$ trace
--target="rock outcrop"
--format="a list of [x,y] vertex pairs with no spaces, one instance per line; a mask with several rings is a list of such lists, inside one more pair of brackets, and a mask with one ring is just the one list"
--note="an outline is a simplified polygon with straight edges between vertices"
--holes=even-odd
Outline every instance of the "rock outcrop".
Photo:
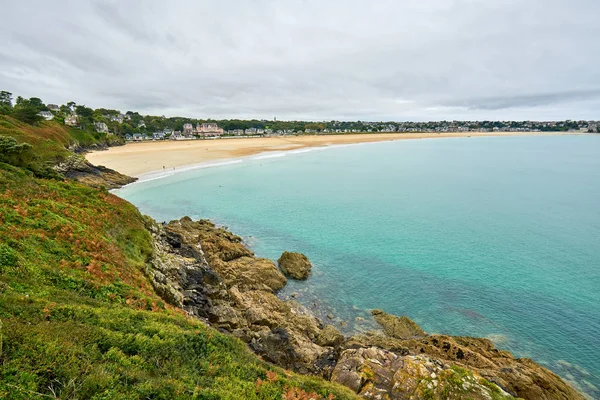
[[584,399],[581,395],[554,374],[530,360],[514,358],[509,352],[496,349],[491,340],[428,334],[407,317],[397,317],[376,309],[372,313],[375,320],[383,329],[346,338],[332,325],[325,326],[295,300],[283,301],[275,293],[286,285],[286,279],[271,260],[255,257],[239,237],[207,221],[193,221],[185,216],[180,220],[161,225],[149,220],[148,225],[155,240],[154,256],[148,272],[155,289],[165,300],[212,325],[241,339],[266,360],[301,373],[317,374],[348,386],[363,397],[371,399],[468,398],[477,399],[500,399],[516,397],[527,399]]
[[388,314],[378,309],[376,309],[371,312],[376,322],[383,327],[384,333],[392,338],[401,339],[409,339],[423,337],[427,334],[415,323],[407,317],[405,316],[398,317],[393,315]]
[[138,179],[120,173],[111,169],[101,166],[95,166],[90,163],[81,155],[74,154],[61,163],[54,166],[54,170],[60,173],[65,177],[85,184],[92,187],[110,189],[118,188],[137,180]]
[[451,367],[427,356],[417,355],[411,355],[401,356],[388,351],[372,347],[347,350],[343,352],[332,374],[332,381],[340,383],[350,388],[363,397],[369,399],[390,399],[395,400],[431,398],[432,399],[512,399],[510,395],[495,385],[490,383],[480,376],[465,369],[454,366]]
[[247,343],[257,353],[267,360],[298,372],[328,375],[332,369],[333,345],[344,340],[328,330],[326,335],[322,335],[322,324],[301,305],[293,301],[283,302],[274,293],[286,285],[287,280],[271,260],[256,257],[242,242],[241,238],[207,221],[193,221],[187,217],[165,225],[151,224],[150,228],[155,239],[154,259],[149,273],[156,291],[172,304],[181,307],[189,313],[205,319],[214,327],[231,333]]
[[285,251],[280,257],[278,261],[279,267],[284,274],[289,277],[298,280],[306,280],[308,277],[312,268],[312,265],[309,260],[306,256],[300,253],[294,252],[289,252]]

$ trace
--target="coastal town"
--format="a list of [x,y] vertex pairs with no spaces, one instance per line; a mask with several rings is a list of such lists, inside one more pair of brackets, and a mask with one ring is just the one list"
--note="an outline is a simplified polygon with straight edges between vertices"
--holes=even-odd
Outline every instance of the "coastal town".
[[[94,132],[101,135],[114,136],[129,142],[135,142],[165,140],[188,140],[245,137],[263,137],[297,135],[336,135],[358,133],[412,133],[507,132],[568,132],[597,133],[600,128],[600,121],[573,120],[559,121],[441,121],[419,122],[404,121],[400,122],[344,121],[282,121],[275,118],[271,120],[213,120],[144,115],[131,111],[123,113],[119,110],[99,108],[93,109],[72,102],[62,105],[46,104],[39,98],[25,99],[19,96],[16,100],[13,111],[21,112],[24,118],[44,120],[54,120],[68,126]],[[0,95],[0,103],[12,108],[12,93],[2,91]]]
[[[285,125],[286,122],[261,120],[257,121],[239,121],[239,125],[248,124],[252,127],[225,130],[221,125],[231,124],[231,121],[201,122],[184,122],[180,129],[174,129],[177,124],[169,123],[171,119],[165,118],[164,123],[165,128],[149,130],[147,124],[143,119],[136,124],[137,132],[125,132],[122,136],[127,141],[172,140],[186,140],[237,137],[253,137],[316,134],[387,133],[414,133],[418,132],[435,133],[462,132],[545,132],[549,131],[592,132],[598,132],[600,121],[524,121],[520,122],[512,121],[448,121],[426,122],[346,122],[342,121],[320,122],[297,122],[287,123],[293,126],[274,129],[272,125]],[[111,122],[119,124],[130,123],[133,118],[130,113],[126,114],[119,113],[114,115],[108,115],[102,116]],[[109,134],[113,133],[106,122],[98,121],[93,124],[97,132]],[[71,114],[65,118],[65,125],[80,126],[79,119],[76,114]],[[46,111],[44,118],[50,117]],[[295,125],[304,125],[299,127]]]

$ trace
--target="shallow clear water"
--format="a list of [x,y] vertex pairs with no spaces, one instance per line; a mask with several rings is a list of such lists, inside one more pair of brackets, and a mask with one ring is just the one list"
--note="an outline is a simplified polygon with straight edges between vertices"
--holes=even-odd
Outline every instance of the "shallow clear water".
[[281,296],[293,294],[309,308],[318,299],[317,313],[334,314],[336,324],[341,318],[351,322],[345,329],[369,329],[372,323],[366,310],[376,308],[412,318],[428,332],[490,337],[497,345],[548,366],[592,396],[600,397],[600,358],[600,136],[478,138],[415,140],[343,146],[293,154],[259,156],[234,164],[184,172],[162,179],[137,183],[116,192],[158,220],[171,220],[186,215],[196,218],[208,218],[245,237],[257,255],[277,259],[283,250],[304,252],[315,265],[309,282],[291,282]]

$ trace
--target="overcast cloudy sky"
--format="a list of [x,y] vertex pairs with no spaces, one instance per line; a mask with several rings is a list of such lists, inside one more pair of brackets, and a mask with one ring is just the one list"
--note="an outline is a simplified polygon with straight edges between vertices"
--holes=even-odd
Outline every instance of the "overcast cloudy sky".
[[199,118],[263,118],[325,120],[556,119],[600,119],[600,0],[273,0],[67,1],[0,0],[2,24],[0,31],[0,88],[25,97],[35,96],[52,103],[65,103],[70,100],[93,107],[114,108],[168,116],[178,115]]

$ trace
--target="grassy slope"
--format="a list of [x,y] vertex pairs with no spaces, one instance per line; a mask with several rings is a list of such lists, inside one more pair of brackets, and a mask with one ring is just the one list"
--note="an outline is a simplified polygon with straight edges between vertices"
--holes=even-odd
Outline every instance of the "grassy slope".
[[30,143],[35,150],[27,153],[21,161],[20,159],[19,165],[35,172],[39,175],[46,175],[45,171],[48,167],[63,161],[74,154],[66,148],[75,145],[86,147],[107,144],[120,141],[120,139],[91,131],[68,127],[54,121],[45,121],[36,126],[28,125],[8,116],[0,115],[0,135],[13,137],[20,143]]
[[37,155],[44,159],[51,161],[54,158],[63,158],[70,154],[66,148],[70,145],[77,143],[83,147],[107,143],[106,135],[65,126],[57,122],[51,121],[45,121],[35,126],[26,124],[8,116],[0,115],[0,135],[12,136],[21,142],[26,142],[32,144],[35,148]]
[[[316,393],[315,397],[354,398],[348,390],[317,378],[295,375],[262,362],[239,341],[216,331],[164,304],[153,291],[143,272],[151,250],[151,239],[144,227],[144,218],[133,205],[103,191],[70,182],[37,178],[24,170],[0,162],[0,398],[15,399],[48,398],[80,399],[185,398],[309,398],[307,393]],[[40,128],[10,128],[24,137],[38,129],[45,129],[50,138],[26,139],[44,159],[60,150],[55,144],[73,140],[51,124]],[[7,127],[2,125],[2,135]]]

